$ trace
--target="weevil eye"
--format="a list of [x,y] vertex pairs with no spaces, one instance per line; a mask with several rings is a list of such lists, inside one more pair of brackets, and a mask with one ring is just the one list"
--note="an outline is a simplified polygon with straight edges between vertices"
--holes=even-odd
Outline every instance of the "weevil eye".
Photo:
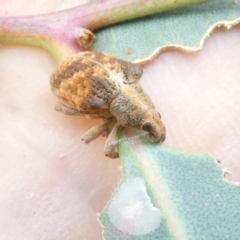
[[161,114],[158,112],[159,117],[161,118]]
[[152,127],[151,123],[147,122],[142,125],[142,130],[149,132],[152,130]]

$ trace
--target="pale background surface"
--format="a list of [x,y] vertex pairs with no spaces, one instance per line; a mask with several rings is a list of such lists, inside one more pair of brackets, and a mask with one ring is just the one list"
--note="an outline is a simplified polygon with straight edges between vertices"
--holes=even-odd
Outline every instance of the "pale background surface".
[[[56,65],[52,57],[44,51],[39,49],[13,46],[1,46],[0,51],[0,111],[1,115],[0,126],[0,240],[36,240],[40,239],[55,240],[101,239],[101,229],[96,219],[96,213],[102,209],[120,179],[119,161],[105,158],[103,154],[104,139],[100,138],[88,145],[84,145],[81,141],[81,134],[100,121],[90,121],[80,117],[69,117],[54,111],[54,106],[57,100],[50,90],[49,85],[49,76]],[[149,93],[160,112],[167,127],[167,138],[166,145],[176,148],[201,153],[209,153],[222,161],[224,166],[233,171],[232,180],[240,180],[239,146],[240,138],[239,110],[240,102],[240,76],[239,72],[240,60],[240,26],[228,32],[224,30],[216,32],[207,42],[202,52],[194,54],[181,54],[177,51],[165,53],[145,68],[142,84]],[[61,10],[87,1],[36,0],[31,2],[27,0],[0,0],[0,16],[6,16],[35,14]],[[160,78],[162,87],[156,88],[159,82]],[[202,125],[198,122],[202,118]]]

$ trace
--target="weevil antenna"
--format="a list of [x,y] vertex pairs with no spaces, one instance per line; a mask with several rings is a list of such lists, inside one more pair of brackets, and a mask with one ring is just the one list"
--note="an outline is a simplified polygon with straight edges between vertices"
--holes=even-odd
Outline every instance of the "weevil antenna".
[[132,137],[124,138],[123,138],[109,142],[108,146],[113,146],[117,145],[122,142],[127,141],[131,141],[139,138],[145,136],[149,135],[148,134],[147,132],[144,132],[140,134]]

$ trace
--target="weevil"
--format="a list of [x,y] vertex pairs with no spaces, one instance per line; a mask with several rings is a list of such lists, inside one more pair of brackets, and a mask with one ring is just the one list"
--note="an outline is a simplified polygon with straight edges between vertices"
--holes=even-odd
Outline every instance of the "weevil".
[[101,118],[104,120],[103,124],[93,127],[83,135],[82,140],[87,144],[101,135],[107,135],[104,151],[105,155],[111,158],[118,157],[117,146],[110,143],[118,139],[117,135],[120,128],[125,127],[131,127],[145,131],[152,142],[162,143],[165,139],[166,134],[166,130],[161,120],[161,116],[156,110],[148,95],[144,91],[139,82],[142,75],[143,71],[140,65],[131,63],[102,53],[89,51],[75,54],[63,60],[57,67],[51,76],[50,82],[52,91],[61,100],[56,106],[56,110],[64,113],[68,115],[84,115],[90,118]]

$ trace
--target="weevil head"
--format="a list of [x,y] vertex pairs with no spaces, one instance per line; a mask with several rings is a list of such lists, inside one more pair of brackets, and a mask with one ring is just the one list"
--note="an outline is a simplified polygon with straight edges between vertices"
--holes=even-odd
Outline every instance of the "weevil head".
[[141,122],[141,129],[146,132],[148,133],[148,135],[149,139],[153,142],[158,142],[162,143],[165,140],[166,136],[166,129],[161,120],[161,115],[154,109],[149,109],[146,114],[143,118]]
[[148,95],[144,91],[139,83],[138,83],[126,84],[121,87],[121,92],[114,99],[111,103],[110,107],[110,111],[116,119],[123,127],[126,126],[142,130],[146,132],[149,138],[152,142],[164,142],[166,134],[166,129],[161,120],[161,115],[157,112]]

